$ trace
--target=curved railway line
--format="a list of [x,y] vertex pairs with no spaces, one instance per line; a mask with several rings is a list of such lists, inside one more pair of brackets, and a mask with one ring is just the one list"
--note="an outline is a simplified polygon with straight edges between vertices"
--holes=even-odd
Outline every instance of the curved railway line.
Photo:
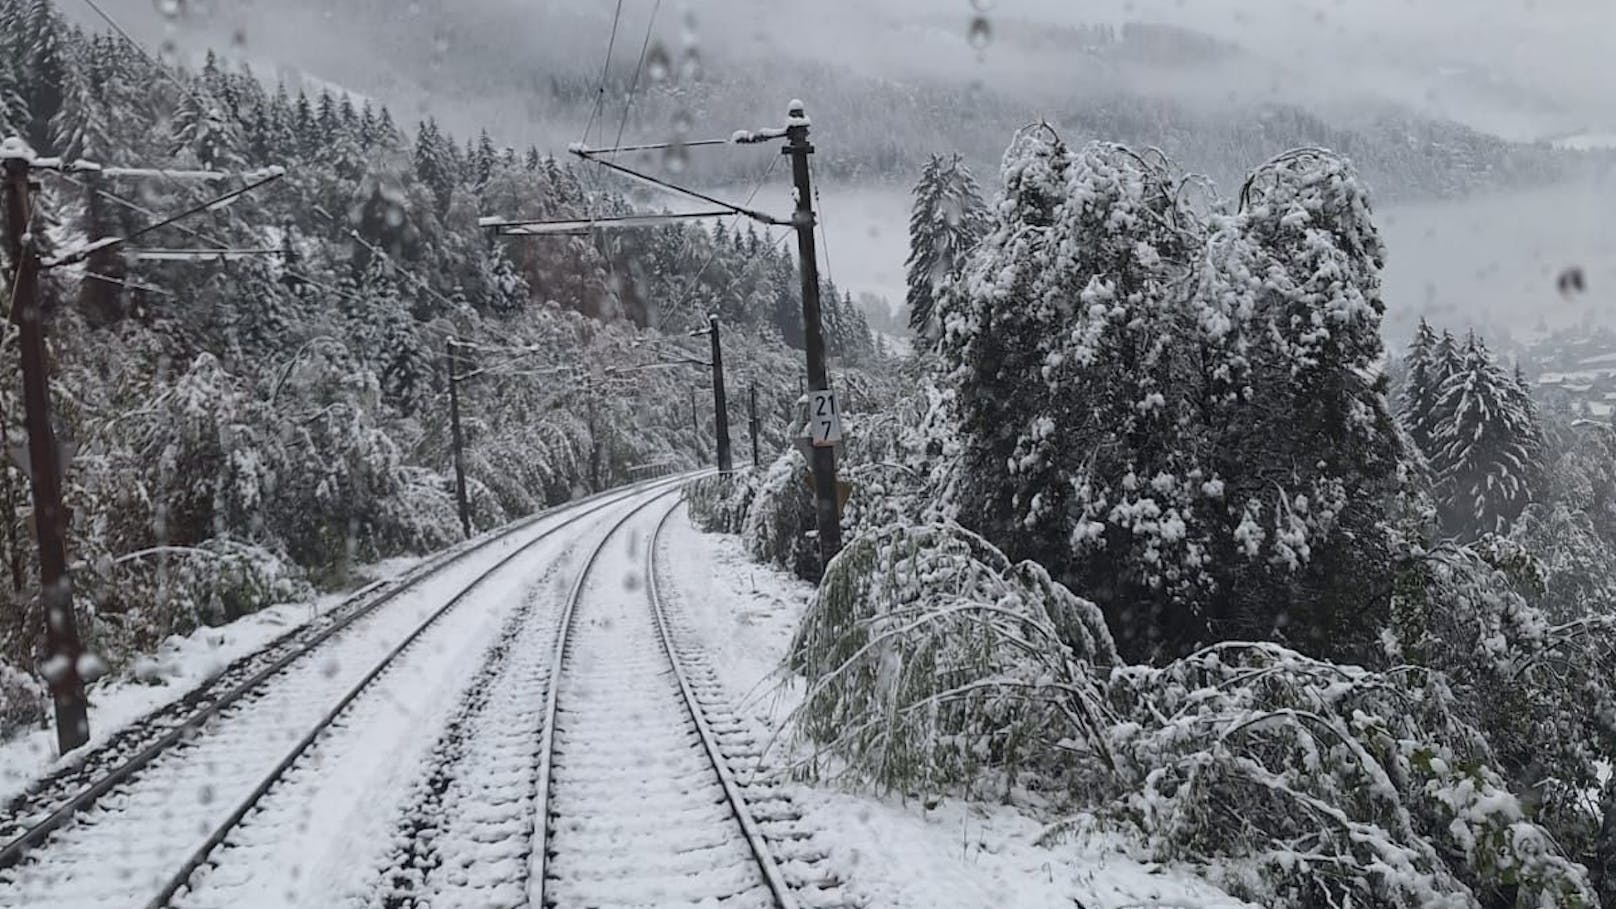
[[612,490],[541,512],[448,550],[394,579],[367,585],[331,611],[276,638],[260,650],[237,659],[207,683],[118,732],[74,762],[55,771],[9,801],[0,814],[0,872],[11,867],[79,812],[88,808],[111,789],[127,781],[168,750],[194,738],[203,726],[271,681],[292,665],[410,590],[470,556],[513,541],[520,534],[563,511],[595,502],[613,502],[655,482],[622,490]]
[[[22,830],[0,853],[0,906],[167,906],[304,905],[577,907],[703,905],[787,908],[840,905],[839,888],[778,782],[758,774],[739,781],[730,764],[757,757],[756,741],[726,707],[700,652],[684,640],[657,587],[657,542],[678,501],[653,514],[683,482],[651,482],[538,515],[513,528],[455,548],[380,590],[364,590],[320,622],[288,633],[193,695],[121,734],[15,802],[0,830]],[[321,856],[322,842],[342,859]]]

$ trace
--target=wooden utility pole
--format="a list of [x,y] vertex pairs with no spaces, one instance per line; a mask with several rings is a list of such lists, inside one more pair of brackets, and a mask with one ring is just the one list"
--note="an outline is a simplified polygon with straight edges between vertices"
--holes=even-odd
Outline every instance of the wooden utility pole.
[[715,407],[716,453],[718,469],[723,473],[731,472],[733,468],[726,393],[724,380],[719,319],[717,315],[709,315],[709,326]]
[[13,138],[0,145],[6,180],[9,251],[15,272],[11,316],[19,330],[19,344],[36,533],[38,541],[46,658],[44,673],[53,699],[59,750],[64,754],[86,743],[89,737],[86,701],[79,663],[83,650],[76,623],[66,557],[65,538],[68,517],[62,498],[62,467],[49,413],[48,364],[38,278],[40,264],[31,233],[30,188],[33,153],[20,139]]
[[464,466],[463,437],[460,413],[458,387],[460,377],[459,366],[458,341],[452,337],[447,340],[447,353],[451,412],[453,460],[456,482],[456,498],[459,517],[465,538],[471,537],[471,525],[467,495]]
[[755,382],[750,385],[749,396],[749,427],[751,439],[752,455],[752,462],[755,469],[759,465],[760,456],[759,443],[759,422],[757,408],[757,392]]
[[[828,385],[814,229],[816,225],[808,157],[815,151],[809,140],[809,123],[802,102],[793,100],[789,106],[786,133],[787,143],[781,153],[791,156],[797,205],[792,221],[797,234],[802,295],[808,384],[811,391],[828,391]],[[829,445],[815,445],[812,449],[811,465],[815,488],[818,537],[822,570],[841,549],[840,517],[837,498],[835,452]]]

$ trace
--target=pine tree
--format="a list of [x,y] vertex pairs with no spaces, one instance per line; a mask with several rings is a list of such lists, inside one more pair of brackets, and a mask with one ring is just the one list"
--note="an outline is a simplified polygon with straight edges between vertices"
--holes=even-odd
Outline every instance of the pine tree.
[[313,109],[306,93],[300,89],[296,100],[293,104],[290,123],[292,133],[295,138],[295,154],[304,159],[314,158],[320,146],[321,139]]
[[320,139],[325,140],[337,133],[341,126],[334,96],[327,90],[322,90],[316,106],[315,123]]
[[1496,363],[1484,342],[1471,333],[1462,351],[1459,367],[1443,384],[1437,407],[1446,417],[1433,436],[1439,515],[1444,532],[1462,540],[1472,540],[1484,534],[1505,532],[1537,493],[1541,478],[1542,434],[1528,389]]
[[181,99],[174,116],[174,154],[188,150],[202,166],[209,168],[231,168],[241,164],[241,141],[235,125],[225,119],[216,99],[198,91],[185,94]]
[[416,177],[434,193],[440,215],[447,211],[453,191],[456,169],[454,162],[448,153],[453,147],[453,143],[442,134],[435,120],[430,118],[422,124],[418,133],[414,156]]
[[931,155],[913,191],[915,198],[910,223],[910,251],[906,263],[908,282],[907,300],[911,327],[920,337],[933,337],[936,333],[932,318],[936,289],[942,283],[958,276],[968,254],[986,230],[987,212],[974,178],[959,154],[947,159]]
[[1419,451],[1429,456],[1433,413],[1442,382],[1446,377],[1440,372],[1444,364],[1437,361],[1439,338],[1426,320],[1421,317],[1406,360],[1407,374],[1399,399],[1399,416],[1402,425]]
[[14,50],[24,62],[19,72],[21,77],[19,89],[28,114],[27,139],[38,153],[55,152],[52,124],[62,107],[69,63],[62,41],[63,27],[51,0],[29,0],[26,11],[22,13],[19,43]]
[[472,171],[471,177],[474,185],[478,187],[484,187],[491,178],[498,156],[488,133],[484,130],[480,134],[476,144],[470,151],[468,156]]
[[374,111],[368,98],[363,103],[356,129],[359,143],[364,150],[368,151],[374,147],[378,141],[379,124]]

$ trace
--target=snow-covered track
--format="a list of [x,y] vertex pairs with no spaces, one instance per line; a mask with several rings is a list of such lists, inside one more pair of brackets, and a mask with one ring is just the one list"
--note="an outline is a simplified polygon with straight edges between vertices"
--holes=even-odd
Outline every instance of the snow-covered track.
[[[97,859],[129,859],[119,871],[131,894],[167,879],[149,905],[162,905],[273,783],[342,711],[410,645],[501,569],[587,517],[634,496],[678,483],[662,480],[613,491],[549,511],[461,546],[419,567],[383,591],[358,598],[353,608],[313,634],[290,634],[270,649],[281,651],[220,696],[195,698],[192,712],[172,722],[131,758],[110,761],[84,760],[81,773],[112,764],[7,846],[8,867],[0,868],[0,906],[16,895],[26,900],[50,893],[55,879],[95,878]],[[167,826],[164,849],[107,837],[143,810],[160,817]],[[170,876],[176,834],[189,845],[206,836],[178,873]],[[362,625],[394,645],[379,657],[365,635],[340,634]],[[249,795],[220,823],[224,800],[244,791]],[[82,842],[100,838],[102,851],[98,856]],[[180,833],[173,816],[182,815],[192,826]],[[63,849],[86,857],[78,861],[55,854]],[[404,601],[390,611],[378,607],[394,600]],[[186,785],[190,800],[178,796],[179,785]],[[59,848],[57,838],[80,841]],[[154,772],[161,784],[143,785]],[[141,904],[138,897],[114,905]],[[331,708],[337,692],[348,692]],[[353,677],[368,668],[356,685]]]
[[393,909],[466,907],[470,909],[508,909],[528,905],[528,873],[535,843],[542,734],[561,626],[571,613],[589,569],[596,565],[614,534],[660,499],[648,499],[616,521],[593,548],[562,596],[530,598],[514,616],[433,747],[425,770],[416,778],[411,797],[395,819],[392,850],[366,896],[366,905]]
[[579,574],[562,617],[541,737],[535,812],[544,819],[530,861],[527,904],[536,907],[578,907],[710,905],[796,909],[798,900],[783,878],[681,664],[655,583],[655,545],[671,507],[644,541],[637,533],[625,535],[631,560],[645,547],[639,570],[614,586],[591,570],[612,541],[606,540]]

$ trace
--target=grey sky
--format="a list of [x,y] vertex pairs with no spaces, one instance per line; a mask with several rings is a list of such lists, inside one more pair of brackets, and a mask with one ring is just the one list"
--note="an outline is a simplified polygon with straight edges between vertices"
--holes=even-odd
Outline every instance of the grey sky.
[[[985,0],[990,21],[1026,20],[1067,24],[1135,19],[1183,24],[1238,44],[1256,59],[1251,65],[1213,75],[1197,74],[1176,87],[1167,75],[1160,90],[1356,101],[1368,96],[1386,98],[1518,139],[1585,130],[1616,131],[1616,0]],[[392,88],[431,95],[431,62],[414,59],[396,42],[411,29],[445,37],[446,54],[476,56],[489,44],[578,68],[602,55],[614,0],[206,0],[189,0],[194,13],[168,34],[185,50],[226,42],[235,29],[244,28],[248,54],[334,81],[361,80],[383,94]],[[963,41],[973,6],[965,0],[666,0],[657,25],[670,44],[678,40],[682,7],[692,11],[705,50],[758,62],[783,51],[884,74],[957,74],[1008,91],[1083,82],[1085,73],[1070,60],[1041,59],[991,44],[981,59]],[[165,23],[148,0],[104,0],[144,41],[161,42]],[[625,0],[621,52],[634,49],[655,0]],[[91,21],[82,0],[60,0],[69,13]],[[360,21],[386,22],[385,29],[355,24]]]

